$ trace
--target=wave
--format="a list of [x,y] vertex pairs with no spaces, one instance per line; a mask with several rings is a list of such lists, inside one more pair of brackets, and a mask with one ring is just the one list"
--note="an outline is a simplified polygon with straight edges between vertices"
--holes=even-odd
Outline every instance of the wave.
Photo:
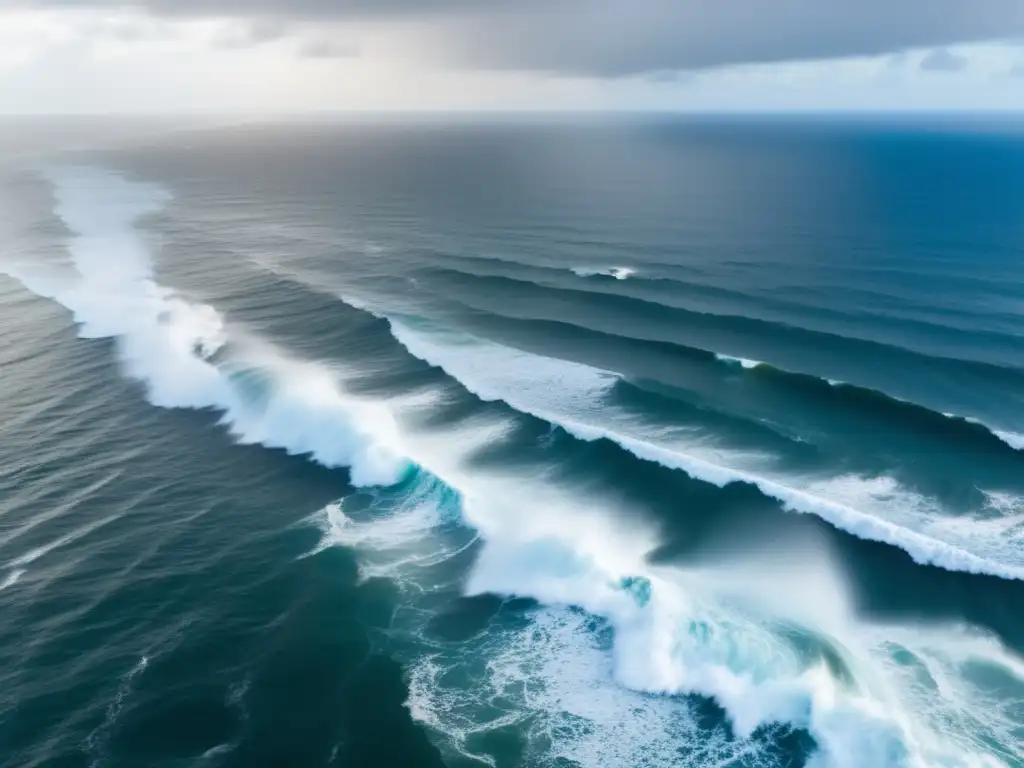
[[[899,547],[919,563],[956,571],[992,575],[1007,579],[1024,579],[1024,565],[1000,558],[1006,548],[1003,540],[974,542],[950,542],[924,532],[950,518],[928,508],[921,499],[901,490],[891,481],[852,477],[808,481],[782,480],[724,464],[712,458],[670,447],[625,432],[602,406],[603,398],[618,379],[615,374],[572,363],[545,358],[458,335],[421,332],[392,319],[391,326],[395,338],[415,356],[445,371],[482,400],[501,400],[517,410],[555,424],[577,438],[588,442],[608,439],[640,459],[683,471],[695,478],[720,487],[735,483],[751,484],[792,511],[812,514],[857,537]],[[863,511],[851,503],[823,496],[821,492],[875,503],[877,514]],[[882,516],[890,508],[905,509],[907,518],[899,524]],[[983,555],[972,551],[972,544],[990,550]]]
[[292,359],[266,343],[237,334],[230,339],[224,320],[213,307],[189,301],[155,282],[149,247],[135,225],[140,218],[158,213],[170,199],[168,191],[156,185],[133,181],[108,171],[87,167],[58,169],[47,173],[55,194],[55,211],[70,233],[68,248],[74,271],[55,280],[14,266],[6,270],[33,292],[56,301],[71,311],[82,338],[112,338],[125,374],[144,385],[151,404],[166,408],[212,409],[221,413],[221,422],[237,440],[308,456],[327,467],[349,467],[353,483],[365,485],[395,482],[407,468],[393,418],[385,408],[347,395],[334,371]]
[[637,270],[629,267],[617,266],[611,267],[574,267],[571,271],[579,277],[610,277],[619,280],[625,280],[637,274]]
[[958,415],[953,413],[940,413],[923,406],[878,390],[852,384],[842,381],[793,372],[776,367],[762,361],[740,358],[714,352],[715,359],[730,366],[738,366],[746,370],[758,369],[763,373],[776,376],[804,389],[811,388],[821,389],[821,385],[826,385],[848,396],[853,406],[865,406],[874,411],[881,409],[890,411],[897,417],[930,422],[930,426],[940,425],[940,416],[965,428],[976,436],[981,432],[1018,451],[1024,451],[1024,435],[998,429],[975,417]]
[[[885,342],[842,335],[739,315],[721,315],[670,306],[649,300],[615,293],[594,294],[587,290],[548,287],[502,275],[471,276],[451,269],[443,287],[452,294],[445,297],[458,302],[471,311],[490,313],[507,321],[530,322],[544,317],[546,322],[559,322],[565,315],[566,298],[573,298],[571,310],[575,327],[636,343],[665,343],[715,358],[716,352],[734,359],[760,359],[743,354],[754,338],[773,367],[799,376],[846,382],[903,399],[925,402],[936,399],[924,394],[923,384],[938,378],[953,385],[974,399],[970,407],[980,414],[988,411],[992,399],[1018,392],[1024,384],[1024,372],[1018,367],[995,362],[942,356]],[[814,351],[817,371],[804,371],[807,350]],[[871,381],[865,381],[865,372],[855,361],[872,359]],[[687,329],[686,343],[679,342],[680,327]],[[907,381],[923,383],[913,385],[908,392]]]
[[488,306],[482,303],[494,296],[505,297],[503,308],[511,318],[517,306],[526,306],[530,317],[540,317],[545,308],[562,306],[570,298],[577,316],[596,323],[601,318],[621,324],[621,317],[629,318],[633,327],[642,324],[655,338],[662,338],[666,325],[675,339],[680,327],[685,327],[691,338],[730,339],[731,344],[749,346],[753,338],[761,345],[774,344],[779,353],[795,349],[815,349],[830,366],[836,367],[855,359],[885,360],[908,367],[919,367],[952,375],[958,374],[993,378],[1009,386],[1019,386],[1024,380],[1024,371],[1017,360],[993,361],[971,357],[958,357],[884,340],[818,329],[779,320],[770,320],[752,316],[703,311],[617,291],[594,292],[581,285],[556,287],[503,274],[472,274],[440,266],[430,271],[445,280],[442,287],[455,299],[472,307]]
[[941,431],[952,424],[959,428],[956,437],[974,437],[995,438],[1000,443],[1017,451],[1024,451],[1024,435],[998,429],[975,417],[935,411],[922,405],[873,389],[838,380],[818,377],[785,370],[761,361],[749,360],[716,354],[716,359],[729,365],[738,365],[747,370],[757,369],[765,375],[773,375],[786,380],[796,388],[822,390],[823,384],[836,391],[840,396],[846,397],[846,406],[868,410],[874,413],[884,411],[905,422],[917,422],[926,425],[933,431],[937,428]]
[[941,416],[954,422],[979,428],[1015,450],[1024,451],[1024,435],[997,429],[974,417],[963,416],[952,413],[938,413],[918,404],[872,389],[833,379],[822,378],[784,370],[761,361],[735,357],[715,352],[714,357],[719,361],[731,366],[739,366],[747,370],[760,369],[773,372],[777,375],[787,377],[794,381],[799,380],[812,383],[820,382],[834,388],[840,388],[863,401],[870,400],[877,404],[883,401],[885,407],[903,412],[914,411],[918,417]]
[[[959,443],[972,439],[981,448],[1004,450],[1009,447],[1017,451],[1024,450],[1024,435],[997,428],[979,418],[942,412],[883,391],[835,379],[788,370],[764,361],[717,353],[675,342],[640,340],[588,329],[558,321],[534,320],[515,320],[516,327],[530,328],[532,338],[552,338],[599,343],[604,346],[614,342],[626,342],[634,353],[640,350],[648,351],[660,358],[676,358],[697,365],[710,363],[748,372],[757,382],[778,388],[780,393],[803,398],[816,398],[819,406],[832,405],[845,414],[860,412],[873,417],[884,415],[888,420],[922,430],[930,435],[947,434]],[[496,316],[476,311],[473,316],[489,327],[488,319]]]
[[[747,316],[769,322],[780,322],[809,313],[827,322],[849,325],[882,327],[888,333],[894,325],[929,335],[960,339],[965,345],[978,344],[974,334],[983,333],[989,340],[1012,345],[1020,343],[1013,316],[986,311],[980,328],[976,323],[980,319],[976,312],[944,306],[940,313],[910,309],[901,301],[898,287],[888,283],[887,291],[881,294],[863,288],[856,292],[867,301],[872,301],[879,313],[869,317],[836,309],[825,295],[806,295],[797,301],[780,297],[777,292],[739,288],[732,280],[727,288],[720,283],[721,274],[696,264],[684,265],[638,261],[635,270],[641,281],[634,281],[630,287],[611,287],[599,281],[572,284],[564,279],[565,266],[544,258],[540,262],[490,254],[485,258],[450,253],[432,254],[432,266],[426,270],[439,275],[457,273],[465,277],[503,277],[521,282],[530,282],[544,288],[578,289],[583,287],[597,291],[626,291],[628,296],[686,310],[727,313],[738,305],[743,306]],[[948,323],[953,318],[968,321],[968,326]],[[990,327],[993,319],[999,321],[1000,329]]]

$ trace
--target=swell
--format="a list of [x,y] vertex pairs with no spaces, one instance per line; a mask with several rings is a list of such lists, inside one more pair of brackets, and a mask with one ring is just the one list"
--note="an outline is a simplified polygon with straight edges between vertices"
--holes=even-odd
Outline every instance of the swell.
[[[799,302],[758,291],[755,285],[742,290],[731,284],[725,286],[712,282],[721,274],[698,261],[682,264],[647,259],[629,243],[622,243],[603,263],[615,263],[615,255],[628,249],[635,258],[629,260],[636,270],[631,282],[625,284],[599,280],[568,279],[566,273],[575,271],[556,260],[540,258],[531,248],[529,261],[489,253],[485,259],[443,252],[431,252],[429,262],[433,270],[439,261],[446,265],[444,269],[465,277],[496,276],[528,281],[551,288],[568,288],[603,293],[624,294],[671,305],[685,295],[693,304],[680,306],[685,310],[693,306],[754,305],[782,312],[814,310],[839,320],[851,320],[851,316],[832,307],[832,286],[798,288]],[[957,307],[955,295],[942,308],[920,305],[920,295],[903,290],[900,285],[887,284],[884,293],[865,286],[843,284],[842,289],[847,296],[881,311],[883,320],[909,323],[921,329],[986,334],[1011,343],[1020,341],[1019,322],[1015,315],[992,308],[980,314],[970,307]],[[517,243],[526,238],[528,233],[513,231]],[[750,267],[750,262],[735,262],[737,267]],[[543,240],[537,240],[538,250],[547,245]],[[990,289],[997,286],[985,282],[984,287]],[[869,319],[858,315],[857,322]],[[959,325],[949,325],[954,319]]]
[[[744,317],[772,324],[811,322],[841,329],[838,334],[848,339],[852,328],[863,334],[869,331],[879,335],[853,336],[867,340],[891,337],[894,330],[906,332],[909,349],[917,349],[915,341],[925,347],[939,337],[946,344],[952,343],[970,359],[982,349],[982,342],[994,351],[1010,348],[1022,351],[1022,338],[1012,315],[980,317],[974,313],[945,310],[942,316],[917,317],[905,306],[911,299],[898,304],[893,296],[869,294],[867,298],[874,310],[881,302],[887,305],[879,311],[854,313],[837,309],[830,305],[827,291],[803,289],[800,301],[780,298],[754,286],[745,288],[725,287],[694,280],[702,275],[699,269],[689,266],[654,265],[650,266],[573,268],[568,271],[587,280],[567,280],[565,267],[542,266],[504,260],[488,261],[439,253],[443,267],[432,266],[417,271],[424,277],[470,280],[482,277],[496,277],[534,285],[540,288],[629,298],[681,310],[728,317],[732,308],[743,306]],[[998,329],[990,324],[998,320]],[[621,282],[630,277],[628,285]]]
[[[636,353],[642,351],[655,360],[677,361],[688,366],[695,366],[717,379],[738,376],[747,377],[750,381],[792,397],[805,398],[817,408],[828,408],[848,414],[862,413],[873,418],[885,418],[922,434],[941,437],[961,447],[965,444],[975,446],[980,450],[1017,453],[1024,450],[1024,435],[992,426],[982,419],[942,412],[921,404],[891,395],[881,390],[780,368],[761,361],[733,357],[677,342],[634,338],[619,332],[597,330],[558,320],[513,319],[509,321],[490,310],[470,309],[467,314],[468,318],[497,335],[514,335],[516,340],[545,339],[546,345],[564,342],[566,355],[579,354],[581,350],[603,350],[598,353],[607,358],[607,349],[617,346],[628,352],[620,358],[635,365]],[[639,372],[630,378],[638,380],[655,379],[652,374]]]
[[966,441],[981,448],[992,449],[1010,447],[1016,451],[1024,450],[1024,436],[990,427],[976,418],[939,412],[913,402],[897,398],[878,390],[852,384],[789,371],[755,360],[738,360],[722,355],[715,355],[717,360],[728,365],[738,364],[747,373],[770,381],[774,380],[802,397],[806,397],[823,405],[830,403],[849,411],[858,411],[891,420],[924,433],[942,436],[961,445]]
[[[1013,349],[1012,364],[1005,361],[995,362],[968,357],[957,357],[927,352],[919,348],[851,335],[810,329],[783,320],[769,320],[761,317],[691,310],[665,297],[653,298],[627,294],[622,290],[595,290],[566,285],[544,284],[504,274],[477,275],[449,268],[434,268],[424,272],[440,279],[435,282],[440,288],[453,287],[459,292],[464,290],[497,295],[554,301],[569,299],[576,307],[583,307],[597,299],[601,308],[632,316],[676,324],[697,332],[719,331],[745,334],[752,338],[785,341],[814,348],[837,347],[865,357],[908,358],[915,362],[948,370],[995,377],[1018,385],[1024,382],[1024,371],[1016,364],[1024,350],[1024,341],[1016,337],[985,334]],[[978,335],[966,336],[975,350],[978,345]],[[944,334],[957,333],[956,329],[942,328]],[[857,323],[863,326],[863,318],[857,318]]]

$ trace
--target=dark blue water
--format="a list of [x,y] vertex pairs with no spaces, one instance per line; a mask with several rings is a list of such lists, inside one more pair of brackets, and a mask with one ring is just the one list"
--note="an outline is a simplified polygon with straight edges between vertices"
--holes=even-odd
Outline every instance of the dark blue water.
[[0,766],[673,766],[749,768],[989,768],[1024,764],[1024,122],[934,118],[643,119],[557,122],[428,121],[266,126],[139,135],[91,126],[92,151],[63,138],[44,152],[8,124],[0,196]]

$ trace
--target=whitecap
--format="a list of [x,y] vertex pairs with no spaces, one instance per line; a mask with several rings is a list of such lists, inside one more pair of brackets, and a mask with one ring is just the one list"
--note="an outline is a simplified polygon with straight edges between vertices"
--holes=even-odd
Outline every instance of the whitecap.
[[753,369],[765,364],[760,361],[730,356],[716,353],[715,356],[719,361],[732,365],[738,365],[745,369]]
[[621,266],[613,266],[609,267],[580,267],[572,268],[572,272],[580,277],[610,277],[619,280],[625,280],[637,274],[637,271],[633,268]]

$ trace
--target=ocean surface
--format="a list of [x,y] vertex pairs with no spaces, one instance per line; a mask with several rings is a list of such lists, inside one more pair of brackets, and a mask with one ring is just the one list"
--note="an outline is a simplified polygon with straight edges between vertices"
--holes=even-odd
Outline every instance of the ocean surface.
[[171,130],[0,122],[0,766],[15,768],[396,766],[434,768],[1020,768],[1024,757],[1024,118],[906,118],[401,118]]

